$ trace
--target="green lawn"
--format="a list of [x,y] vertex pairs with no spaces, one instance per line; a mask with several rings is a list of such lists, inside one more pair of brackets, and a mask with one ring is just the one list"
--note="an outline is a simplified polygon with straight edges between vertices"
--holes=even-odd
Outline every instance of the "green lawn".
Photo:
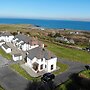
[[84,78],[89,78],[90,80],[90,70],[85,70],[83,71],[82,71],[78,74],[81,76],[86,77]]
[[40,80],[39,76],[38,78],[34,78],[29,75],[23,68],[21,68],[19,64],[11,64],[13,65],[9,66],[17,72],[24,77],[29,80]]
[[54,44],[50,43],[46,43],[45,41],[46,46],[47,44],[47,49],[51,51],[58,57],[67,59],[73,61],[77,61],[88,64],[89,63],[90,65],[90,53],[83,51],[78,50],[70,48],[68,48]]
[[1,55],[5,58],[9,60],[13,59],[12,58],[12,56],[11,55],[6,53],[7,52],[3,52],[5,51],[0,48],[0,55]]
[[69,80],[65,82],[65,83],[58,86],[56,90],[68,90],[68,88],[67,88],[72,82],[73,81],[69,79]]
[[0,85],[0,90],[5,90],[1,87]]
[[53,74],[55,74],[56,75],[61,73],[67,70],[68,69],[68,65],[60,63],[61,62],[57,62],[57,66],[61,69],[57,69],[59,70],[53,72]]

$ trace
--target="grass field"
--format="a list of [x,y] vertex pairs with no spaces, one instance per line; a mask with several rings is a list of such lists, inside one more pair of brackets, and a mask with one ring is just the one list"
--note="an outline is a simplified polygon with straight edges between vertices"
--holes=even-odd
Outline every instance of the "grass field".
[[17,72],[24,77],[29,80],[39,80],[41,78],[37,77],[39,78],[34,78],[29,75],[23,68],[21,68],[19,64],[11,64],[13,65],[9,66]]
[[69,79],[69,80],[65,82],[65,83],[58,86],[56,90],[68,90],[67,86],[68,88],[69,84],[73,83],[72,82],[72,80]]
[[47,44],[47,49],[53,52],[56,56],[60,58],[64,58],[68,60],[81,62],[86,64],[90,64],[90,53],[83,51],[70,48],[68,48],[54,44],[45,42],[46,46]]
[[0,85],[0,90],[5,90],[1,87]]
[[1,55],[5,58],[9,60],[13,59],[11,58],[13,57],[9,54],[8,54],[5,52],[0,48],[0,55]]

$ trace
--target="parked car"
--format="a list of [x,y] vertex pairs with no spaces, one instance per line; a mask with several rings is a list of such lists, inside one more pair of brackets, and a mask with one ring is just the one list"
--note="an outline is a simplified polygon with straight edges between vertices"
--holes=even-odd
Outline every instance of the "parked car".
[[45,73],[41,78],[41,80],[45,82],[52,81],[55,77],[55,75],[50,73]]
[[90,70],[90,65],[85,65],[85,68],[88,70]]
[[81,49],[89,52],[90,52],[90,47],[85,47],[87,48],[83,48]]

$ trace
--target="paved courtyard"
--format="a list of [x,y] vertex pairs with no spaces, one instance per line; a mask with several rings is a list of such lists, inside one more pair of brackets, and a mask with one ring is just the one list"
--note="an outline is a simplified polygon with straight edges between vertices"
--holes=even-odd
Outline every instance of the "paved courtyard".
[[41,76],[47,72],[44,71],[36,73],[30,68],[28,68],[30,67],[25,64],[22,64],[21,66],[29,75],[33,77],[37,77]]
[[26,55],[26,52],[25,52],[21,50],[17,49],[18,48],[11,43],[7,43],[9,42],[5,43],[12,49],[11,54],[11,55],[20,53],[21,55],[22,53],[22,58],[24,59]]

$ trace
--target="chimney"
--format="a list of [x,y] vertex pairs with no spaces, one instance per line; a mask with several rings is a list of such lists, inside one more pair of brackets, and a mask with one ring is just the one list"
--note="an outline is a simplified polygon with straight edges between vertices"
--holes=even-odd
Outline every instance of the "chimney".
[[48,53],[48,57],[51,58],[51,54],[49,50]]
[[42,44],[42,48],[44,48],[44,44]]

